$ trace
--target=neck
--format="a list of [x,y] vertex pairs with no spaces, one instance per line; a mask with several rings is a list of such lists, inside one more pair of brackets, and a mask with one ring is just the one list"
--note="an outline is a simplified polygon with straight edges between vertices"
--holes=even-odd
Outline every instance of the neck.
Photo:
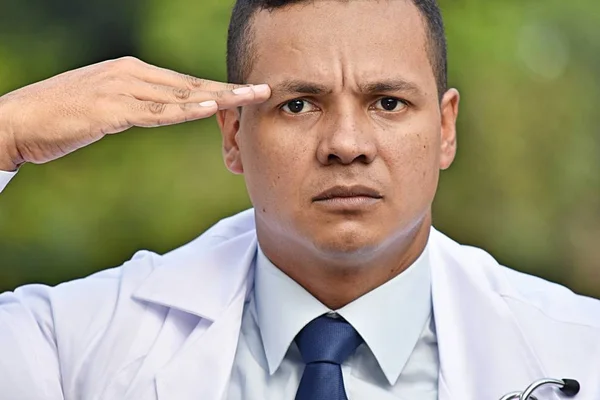
[[297,243],[287,244],[280,241],[270,241],[268,235],[262,235],[258,229],[258,237],[262,250],[272,263],[303,287],[317,299],[333,311],[339,309],[397,276],[413,264],[422,253],[428,241],[431,224],[431,220],[428,216],[411,232],[392,241],[383,248],[374,251],[368,256],[339,259],[324,258],[319,254],[315,254],[314,249],[298,249]]

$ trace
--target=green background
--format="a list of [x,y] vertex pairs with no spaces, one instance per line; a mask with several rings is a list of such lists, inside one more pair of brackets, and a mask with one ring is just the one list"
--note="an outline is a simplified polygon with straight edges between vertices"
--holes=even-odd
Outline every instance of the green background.
[[[458,159],[452,168],[444,173],[435,205],[434,224],[457,241],[484,248],[507,266],[565,284],[580,293],[600,297],[600,112],[600,3],[594,0],[504,0],[500,1],[442,0],[449,42],[450,83],[462,92]],[[0,197],[0,292],[31,282],[56,283],[120,264],[137,250],[148,249],[162,253],[188,242],[220,218],[249,207],[243,179],[229,174],[223,166],[216,123],[214,119],[158,129],[138,129],[109,138],[47,165],[25,165]],[[107,59],[131,55],[160,66],[206,78],[224,80],[226,31],[232,0],[87,0],[0,0],[0,94],[71,69]]]

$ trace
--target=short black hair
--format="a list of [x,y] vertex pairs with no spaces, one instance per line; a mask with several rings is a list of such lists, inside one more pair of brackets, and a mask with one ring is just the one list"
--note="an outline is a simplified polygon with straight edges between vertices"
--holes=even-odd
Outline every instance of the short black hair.
[[[230,21],[227,44],[227,71],[229,83],[244,84],[248,74],[251,70],[255,56],[253,48],[252,26],[251,22],[255,14],[262,10],[272,10],[295,4],[307,2],[312,0],[236,0]],[[437,0],[407,0],[412,2],[418,9],[425,21],[428,33],[428,49],[429,57],[436,80],[440,99],[447,89],[447,46],[443,19]]]

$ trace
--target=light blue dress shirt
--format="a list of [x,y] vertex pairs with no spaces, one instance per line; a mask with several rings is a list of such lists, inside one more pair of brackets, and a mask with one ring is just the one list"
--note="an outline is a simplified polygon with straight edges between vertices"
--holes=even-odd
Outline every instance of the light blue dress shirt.
[[259,248],[256,259],[256,269],[254,289],[245,305],[240,335],[227,400],[294,400],[303,371],[304,365],[294,339],[303,327],[314,318],[327,313],[334,317],[341,316],[355,328],[365,341],[341,367],[349,400],[367,399],[371,400],[404,399],[437,400],[439,364],[437,342],[432,311],[431,288],[431,272],[427,248],[413,265],[393,279],[342,308],[333,312],[270,262]]

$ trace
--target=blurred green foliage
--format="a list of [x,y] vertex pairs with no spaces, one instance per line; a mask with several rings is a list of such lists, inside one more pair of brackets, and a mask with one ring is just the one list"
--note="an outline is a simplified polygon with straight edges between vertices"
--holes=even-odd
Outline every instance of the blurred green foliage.
[[[449,40],[450,83],[462,91],[459,155],[454,167],[444,173],[435,206],[435,226],[457,240],[487,249],[500,261],[516,269],[562,283],[579,292],[600,298],[600,135],[598,131],[600,96],[600,3],[593,0],[561,1],[521,1],[442,0]],[[150,130],[138,129],[105,140],[62,159],[43,166],[25,165],[0,198],[0,292],[28,282],[56,283],[120,264],[141,248],[163,253],[192,239],[217,220],[250,206],[242,179],[226,172],[221,158],[219,134],[214,120]],[[211,79],[224,80],[226,31],[232,1],[142,0],[0,0],[0,94],[70,69],[122,55],[133,55],[154,64]]]

